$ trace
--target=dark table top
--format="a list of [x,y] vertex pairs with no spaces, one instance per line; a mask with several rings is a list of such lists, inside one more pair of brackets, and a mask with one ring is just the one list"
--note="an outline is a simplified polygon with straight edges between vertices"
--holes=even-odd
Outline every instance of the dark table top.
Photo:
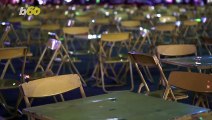
[[194,114],[208,111],[208,109],[198,107],[180,103],[174,102],[166,101],[160,98],[156,98],[135,93],[123,91],[121,92],[115,92],[108,94],[101,95],[75,100],[39,106],[24,109],[23,112],[26,114],[32,114],[36,117],[57,120],[154,120],[158,119],[163,120],[173,119],[177,117],[182,116],[189,114]]
[[212,56],[192,56],[188,57],[184,57],[170,58],[161,59],[161,62],[165,63],[170,64],[176,65],[184,67],[195,67],[201,69],[208,69],[212,68]]

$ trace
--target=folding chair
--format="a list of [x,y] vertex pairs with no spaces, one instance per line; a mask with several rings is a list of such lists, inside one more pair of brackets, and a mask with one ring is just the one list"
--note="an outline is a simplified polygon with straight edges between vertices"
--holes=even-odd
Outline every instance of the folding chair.
[[210,38],[208,38],[204,37],[203,39],[203,43],[205,47],[209,54],[210,55],[212,55],[212,39]]
[[[26,47],[17,47],[15,48],[0,48],[0,58],[1,62],[4,61],[6,61],[5,65],[2,71],[0,79],[0,90],[5,90],[18,88],[19,84],[25,82],[24,78],[23,78],[22,76],[20,81],[19,80],[7,79],[6,80],[5,75],[8,69],[10,64],[12,64],[12,60],[19,58],[24,58],[22,65],[21,72],[21,77],[22,75],[23,76],[25,71],[25,67],[27,51],[28,51]],[[5,99],[2,94],[1,92],[0,95],[0,103],[9,113],[13,115],[14,113],[13,109],[14,110],[15,108],[15,113],[17,112],[19,104],[20,104],[21,100],[21,99],[20,95],[19,95],[16,106],[14,106],[12,107],[7,104]],[[19,78],[19,75],[18,76]]]
[[[68,66],[70,71],[73,72],[77,73],[80,76],[83,83],[83,84],[87,85],[86,84],[84,80],[81,76],[74,64],[73,61],[69,55],[67,51],[63,45],[62,45],[61,41],[59,41],[55,39],[49,39],[42,53],[34,70],[34,73],[30,75],[28,75],[29,79],[29,80],[33,80],[45,77],[52,76],[56,74],[57,75],[59,74],[62,67],[65,63],[69,63]],[[52,70],[52,69],[54,65],[54,62],[58,62],[60,63],[58,68],[55,74]],[[47,60],[48,61],[45,65],[45,62],[46,58],[44,57],[48,57]],[[38,72],[39,69],[41,69],[41,72]],[[50,55],[48,55],[48,52],[52,54]]]
[[174,44],[170,45],[158,45],[157,48],[157,55],[160,60],[160,57],[161,55],[169,57],[175,56],[176,57],[190,55],[194,54],[197,55],[197,50],[195,45],[189,44]]
[[[189,44],[174,44],[170,45],[161,45],[157,46],[156,51],[158,52],[156,52],[159,59],[162,57],[160,56],[169,57],[179,57],[191,55],[197,55],[197,50],[195,45]],[[190,71],[190,70],[188,67],[187,69]]]
[[[73,37],[82,36],[83,36],[84,39],[83,40],[85,39],[88,40],[89,28],[90,27],[64,27],[63,30],[64,37],[65,41],[64,40],[66,47],[67,50],[72,50],[70,51],[75,52],[77,50],[75,45],[74,43],[82,44],[83,43],[79,42],[81,40],[75,40],[77,39]],[[69,45],[69,41],[70,43],[72,45]],[[82,46],[81,44],[80,46]]]
[[156,45],[156,43],[161,44],[161,43],[164,44],[165,42],[165,38],[166,38],[168,37],[171,41],[171,43],[176,43],[177,31],[177,27],[175,25],[171,24],[163,24],[161,25],[157,25],[155,28],[155,33],[156,31],[153,41],[153,45]]
[[[174,71],[170,73],[169,80],[169,84],[176,87],[186,90],[190,91],[195,92],[194,101],[193,99],[193,104],[197,105],[198,106],[209,107],[208,97],[209,97],[212,90],[210,87],[211,85],[210,81],[212,80],[212,75],[208,74],[199,73],[187,72],[178,71]],[[195,102],[196,97],[197,97],[197,101]]]
[[[65,27],[63,28],[64,38],[64,42],[65,46],[68,51],[70,55],[77,56],[82,56],[88,55],[90,56],[95,54],[96,53],[96,49],[95,45],[94,45],[96,41],[88,38],[89,32],[89,27]],[[88,64],[86,74],[87,74],[89,67],[90,64]],[[78,59],[78,57],[75,58]]]
[[[10,30],[10,26],[7,25],[7,26],[4,25],[3,27],[2,22],[1,25],[2,25],[1,28],[3,29],[0,29],[3,34],[2,35],[0,39],[0,48],[3,48],[4,47],[6,42],[9,42],[10,44],[9,40],[10,42],[9,37],[8,35],[11,29]],[[8,24],[9,24],[9,23],[8,22]]]
[[[1,38],[0,39],[0,47],[3,47],[17,45],[20,41],[20,40],[12,24],[8,22],[0,22],[2,30],[3,33]],[[9,36],[10,33],[13,33],[15,37],[15,40],[12,40]]]
[[104,31],[107,31],[109,26],[113,24],[110,18],[95,18],[97,19],[93,19],[91,22],[90,26],[92,31],[91,32],[95,34],[100,34]]
[[[121,21],[128,20],[129,16],[127,13],[117,13],[116,15],[115,13],[113,20],[115,24],[118,31],[121,31],[119,26],[120,26]],[[113,32],[112,30],[111,32]]]
[[[160,96],[161,92],[162,92],[163,95],[162,96],[163,99],[168,100],[166,99],[178,100],[187,98],[188,96],[178,92],[178,94],[176,91],[176,93],[172,90],[171,86],[166,78],[165,74],[164,73],[162,68],[158,59],[155,55],[151,56],[153,55],[141,54],[143,53],[130,52],[129,55],[133,62],[135,63],[136,69],[138,71],[139,75],[141,78],[142,82],[139,87],[138,92],[139,94],[144,86],[146,90],[148,95],[153,96]],[[145,81],[145,79],[143,75],[139,66],[139,65],[144,68],[156,67],[159,70],[160,74],[160,83],[165,87],[165,91],[162,91],[150,92],[150,90],[148,86]]]
[[58,36],[60,36],[60,32],[58,35],[58,33],[60,30],[60,25],[58,24],[45,24],[40,26],[41,37],[39,38],[43,41],[40,41],[41,44],[44,43],[48,42],[45,40],[48,40],[48,33],[50,32],[57,33]]
[[182,37],[183,37],[182,39],[183,41],[181,42],[186,43],[192,43],[191,41],[195,42],[197,45],[201,46],[200,35],[198,33],[199,26],[198,22],[189,20],[185,20],[187,21],[183,21],[183,24],[181,29],[180,29]]
[[[128,65],[129,63],[127,53],[129,49],[129,45],[131,41],[131,38],[130,33],[126,33],[122,32],[124,33],[115,33],[103,34],[101,37],[100,44],[99,57],[101,76],[101,81],[97,81],[97,85],[103,84],[102,85],[102,87],[105,92],[109,92],[104,88],[106,87],[105,82],[105,76],[109,77],[109,78],[114,80],[117,84],[119,86],[125,84],[124,81],[120,81],[124,78],[126,78],[127,73],[129,69]],[[115,68],[118,64],[120,65],[121,63],[121,68],[120,66],[118,72],[114,72],[116,71]],[[114,77],[111,77],[108,73],[108,68],[110,69]],[[111,86],[115,86],[113,85],[107,85],[108,87]],[[132,77],[131,80],[132,82]],[[121,76],[122,74],[122,78]]]
[[32,45],[35,43],[40,42],[35,39],[35,36],[33,36],[33,33],[36,33],[38,29],[39,29],[41,24],[40,21],[34,20],[30,21],[21,21],[21,25],[23,37],[24,37],[23,39],[27,41],[21,41],[21,44]]
[[137,51],[141,51],[143,50],[143,46],[144,46],[146,42],[150,47],[151,43],[149,35],[151,33],[148,30],[141,27],[139,26],[141,25],[140,21],[136,20],[138,21],[134,20],[128,20],[126,21],[122,21],[121,24],[120,28],[122,32],[132,32],[133,38],[132,42],[131,43],[132,45],[131,50]]
[[[84,99],[86,96],[84,90],[81,83],[80,78],[77,74],[66,74],[68,75],[63,75],[50,77],[38,79],[34,81],[27,82],[20,85],[20,90],[24,98],[26,105],[26,107],[30,107],[32,106],[30,101],[29,98],[40,98],[44,97],[60,95],[62,102],[65,101],[63,96],[62,94],[69,91],[79,88],[82,96]],[[56,98],[54,102],[58,102]],[[58,87],[55,87],[56,86]]]

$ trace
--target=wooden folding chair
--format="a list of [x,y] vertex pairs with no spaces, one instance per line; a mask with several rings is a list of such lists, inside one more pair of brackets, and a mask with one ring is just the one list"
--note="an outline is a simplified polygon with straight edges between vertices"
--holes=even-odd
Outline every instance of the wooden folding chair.
[[[20,40],[12,24],[8,22],[0,22],[3,34],[2,35],[0,39],[0,47],[10,46],[17,45],[20,41]],[[11,40],[11,38],[9,36],[10,33],[13,33],[15,37],[15,40]]]
[[[174,44],[170,45],[161,45],[157,46],[156,51],[158,52],[156,52],[159,59],[162,57],[160,56],[169,57],[179,57],[191,55],[197,55],[197,50],[195,45],[189,44]],[[190,71],[189,67],[188,70]]]
[[[121,79],[126,78],[126,75],[128,71],[128,66],[129,62],[128,58],[127,53],[129,49],[129,45],[131,41],[131,38],[130,33],[126,33],[122,32],[124,33],[115,33],[103,34],[101,37],[100,44],[99,57],[101,76],[101,81],[97,81],[97,85],[103,84],[102,85],[102,87],[105,92],[109,92],[105,89],[105,76],[106,76],[114,80],[118,85],[122,85],[125,83],[122,81],[120,81]],[[117,64],[121,64],[122,65],[118,71],[119,72],[115,72],[115,68]],[[114,77],[111,77],[108,73],[108,68],[111,70]],[[109,86],[115,86],[113,85],[106,85]],[[121,74],[122,76],[120,80],[120,78]],[[123,73],[124,71],[124,75]],[[131,79],[132,81],[132,78]]]
[[209,54],[210,55],[212,55],[212,38],[210,38],[204,37],[203,39],[203,43],[205,47]]
[[177,57],[181,56],[192,55],[192,54],[197,55],[197,50],[195,45],[189,44],[174,44],[170,45],[161,45],[157,46],[157,55],[160,60],[160,57],[161,55],[169,57],[173,57],[173,56]]
[[[81,76],[74,64],[73,61],[69,55],[67,51],[63,45],[62,45],[61,41],[59,41],[55,39],[49,39],[42,53],[34,70],[34,73],[30,75],[29,76],[29,80],[33,80],[45,77],[52,76],[56,74],[57,75],[59,74],[62,67],[65,63],[70,63],[68,66],[70,71],[78,74],[81,78],[81,79],[86,86],[86,84],[84,80]],[[52,70],[52,69],[54,65],[54,62],[60,62],[59,66],[55,74]],[[45,65],[45,60],[47,59],[48,62]],[[47,54],[51,53],[51,55],[50,56]],[[38,71],[40,68],[41,72]],[[49,58],[46,58],[47,56]]]
[[122,32],[132,32],[133,38],[132,42],[131,43],[131,50],[137,51],[141,51],[143,50],[143,46],[144,46],[146,42],[149,47],[151,45],[150,36],[149,37],[150,32],[146,29],[143,28],[139,25],[141,25],[140,21],[136,20],[128,20],[126,21],[122,21],[121,24],[120,28]]
[[[65,27],[63,28],[64,40],[64,44],[70,55],[76,56],[76,59],[78,59],[78,56],[86,55],[93,56],[96,52],[96,46],[94,45],[96,41],[88,38],[89,32],[89,27]],[[90,69],[90,64],[88,64],[86,72],[86,75],[88,72],[89,67]]]
[[[26,107],[30,107],[32,106],[30,101],[29,98],[40,98],[44,97],[60,95],[61,100],[64,101],[64,98],[62,94],[69,91],[79,88],[82,96],[84,99],[86,96],[84,90],[81,83],[80,78],[77,74],[66,74],[68,75],[63,75],[50,77],[38,79],[34,81],[27,82],[20,85],[20,90],[24,98],[26,105]],[[56,98],[55,97],[55,102],[58,102]],[[55,87],[56,86],[58,87]]]
[[[2,63],[2,61],[6,61],[6,62],[0,77],[0,90],[5,90],[18,88],[19,84],[25,81],[23,77],[25,71],[25,67],[27,52],[28,51],[26,47],[17,47],[15,48],[0,48],[0,59]],[[22,57],[24,58],[21,70],[21,74],[20,75],[22,76],[20,82],[19,80],[7,79],[6,80],[5,75],[9,67],[12,63],[12,60],[19,58],[23,58]],[[20,104],[21,100],[21,99],[20,95],[19,95],[16,106],[14,106],[12,107],[7,104],[5,99],[2,94],[1,92],[0,95],[0,103],[9,113],[13,114],[15,108],[15,113],[17,112],[19,104]],[[19,78],[19,75],[18,76]]]
[[139,87],[138,92],[139,94],[144,86],[147,92],[150,96],[159,96],[157,95],[157,91],[151,93],[148,86],[145,81],[145,79],[143,75],[139,66],[139,65],[143,67],[144,68],[149,69],[151,67],[155,67],[159,70],[160,74],[160,84],[161,84],[165,87],[165,91],[159,91],[158,93],[161,94],[160,92],[163,92],[162,98],[166,100],[169,99],[176,100],[183,99],[187,98],[187,95],[183,95],[180,93],[174,93],[165,75],[158,59],[154,54],[153,56],[149,55],[140,53],[132,52],[129,53],[131,60],[135,63],[136,69],[138,72],[141,78],[142,82]]
[[21,21],[21,25],[22,33],[24,37],[23,39],[26,41],[21,41],[21,44],[32,45],[35,43],[40,42],[35,39],[35,36],[33,36],[33,33],[37,32],[35,31],[39,29],[41,24],[40,21],[34,20],[30,21]]
[[1,32],[3,33],[0,39],[0,48],[3,48],[5,46],[5,42],[9,42],[10,40],[9,41],[9,36],[8,35],[11,29],[10,30],[10,26],[8,26],[2,25],[2,22],[1,24],[1,28],[3,29],[0,29]]
[[95,34],[100,34],[104,31],[103,30],[105,31],[108,30],[109,25],[112,25],[113,24],[110,18],[96,18],[92,20],[90,26],[90,27],[92,31],[91,32]]
[[[46,43],[48,39],[48,33],[51,32],[58,33],[59,30],[60,32],[60,25],[58,24],[45,24],[40,26],[41,37],[39,38],[43,41],[39,41],[42,43]],[[56,34],[59,36],[60,36],[60,34]]]
[[200,46],[201,45],[200,36],[198,33],[199,26],[198,22],[189,20],[185,20],[187,21],[183,21],[183,24],[181,29],[180,29],[182,37],[183,37],[182,40],[183,43],[192,43],[191,41],[195,42],[196,44]]
[[[88,40],[89,42],[88,37],[89,31],[89,27],[64,27],[63,30],[64,37],[65,41],[64,40],[66,47],[67,50],[72,50],[70,51],[75,52],[77,50],[75,45],[77,44],[73,44],[76,42],[79,43],[80,40],[75,40],[77,39],[73,37],[82,36],[84,36],[84,39],[82,40]],[[83,44],[83,43],[80,42],[80,44]],[[69,47],[69,43],[71,44]],[[79,45],[81,46],[83,45]]]
[[167,37],[171,39],[171,43],[176,43],[177,31],[177,27],[175,25],[171,24],[163,24],[161,25],[157,25],[155,28],[155,33],[153,41],[153,45],[156,45],[156,43],[161,44],[161,43],[164,44],[165,42],[165,38]]
[[[129,16],[127,13],[121,13],[123,12],[119,13],[118,13],[114,15],[113,20],[115,24],[118,31],[121,31],[119,26],[120,26],[121,21],[128,20]],[[115,28],[115,30],[116,30],[116,29]],[[113,32],[113,31],[112,30],[112,32]]]
[[[195,92],[194,100],[193,103],[194,104],[198,106],[207,107],[209,108],[209,104],[207,96],[211,96],[209,95],[212,91],[212,88],[210,87],[211,85],[212,75],[208,74],[199,73],[187,72],[178,71],[174,71],[170,73],[169,80],[169,84],[176,87],[186,90],[190,91]],[[195,102],[196,97],[197,97],[197,101]]]

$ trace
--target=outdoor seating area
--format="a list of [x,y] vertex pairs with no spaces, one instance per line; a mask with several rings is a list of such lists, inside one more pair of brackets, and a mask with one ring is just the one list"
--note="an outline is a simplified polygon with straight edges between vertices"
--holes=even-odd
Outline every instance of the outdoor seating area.
[[83,0],[79,1],[73,0],[12,0],[10,1],[4,0],[0,2],[0,119],[5,120],[83,120],[158,120],[212,120],[212,115],[211,111],[212,107],[212,7],[210,1],[199,0],[188,3],[176,1],[161,0],[157,3],[152,1],[126,0],[89,0]]

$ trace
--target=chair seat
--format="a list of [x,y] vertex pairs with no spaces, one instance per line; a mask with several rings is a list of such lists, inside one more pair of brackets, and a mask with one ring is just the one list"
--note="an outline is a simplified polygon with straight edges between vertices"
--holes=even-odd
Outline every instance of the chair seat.
[[1,90],[5,89],[9,89],[18,88],[18,86],[22,83],[16,80],[8,79],[0,79],[0,88]]

